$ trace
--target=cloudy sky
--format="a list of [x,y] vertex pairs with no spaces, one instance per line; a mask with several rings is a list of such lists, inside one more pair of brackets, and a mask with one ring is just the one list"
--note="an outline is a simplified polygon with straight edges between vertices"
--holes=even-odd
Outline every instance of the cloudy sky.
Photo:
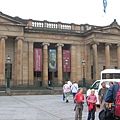
[[87,23],[93,25],[109,25],[115,18],[117,21],[119,25],[120,23],[120,0],[107,0],[107,7],[106,14],[104,14],[103,9],[103,0],[0,0],[0,11],[4,13],[5,14],[15,17],[16,16],[18,16],[24,19],[27,19],[42,20],[40,21],[45,20],[54,22],[58,22],[59,21],[65,23],[86,24],[84,23]]

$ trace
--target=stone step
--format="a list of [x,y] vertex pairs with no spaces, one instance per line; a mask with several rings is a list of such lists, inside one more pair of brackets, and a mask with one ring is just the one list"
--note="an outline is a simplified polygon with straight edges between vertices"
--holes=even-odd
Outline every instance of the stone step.
[[54,95],[58,94],[62,94],[62,90],[11,90],[7,92],[5,91],[0,91],[0,96],[11,95],[49,95],[53,94]]

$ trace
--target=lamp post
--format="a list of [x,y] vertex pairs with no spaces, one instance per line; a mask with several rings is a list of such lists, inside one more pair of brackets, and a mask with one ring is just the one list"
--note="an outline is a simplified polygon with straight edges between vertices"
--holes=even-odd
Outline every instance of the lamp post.
[[66,67],[66,81],[68,81],[68,69],[67,71],[68,67],[68,59],[66,57],[65,61]]
[[83,68],[83,88],[87,87],[86,86],[86,82],[85,73],[85,60],[83,58],[82,62]]
[[8,56],[6,60],[7,64],[7,76],[6,74],[7,82],[7,87],[9,90],[10,86],[10,67],[11,59],[9,55]]

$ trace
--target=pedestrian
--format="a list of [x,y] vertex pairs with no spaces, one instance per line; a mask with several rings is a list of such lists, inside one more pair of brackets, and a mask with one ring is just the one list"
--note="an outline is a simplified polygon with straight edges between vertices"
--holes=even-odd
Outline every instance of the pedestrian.
[[83,90],[83,88],[79,88],[78,91],[78,92],[75,96],[74,100],[76,101],[76,105],[74,111],[75,109],[75,120],[82,120],[82,115],[83,107],[84,99],[84,95],[82,94]]
[[72,84],[72,83],[69,79],[68,81],[68,84],[71,88]]
[[76,81],[73,81],[73,83],[71,87],[71,89],[73,96],[74,104],[75,102],[74,98],[78,91],[78,85]]
[[102,87],[99,91],[98,94],[98,98],[100,105],[100,109],[104,109],[105,105],[107,105],[107,103],[105,103],[104,98],[105,94],[106,95],[108,88],[107,89],[106,84],[107,83],[103,82],[101,83]]
[[93,89],[92,88],[91,93],[87,98],[88,106],[88,116],[87,120],[92,120],[90,119],[95,120],[95,116],[96,106],[97,98],[95,94],[95,90]]
[[109,86],[112,86],[113,84],[113,82],[111,80],[109,83]]
[[67,104],[69,102],[69,98],[71,90],[70,86],[69,86],[68,82],[65,82],[64,86],[63,84],[63,91],[65,98]]

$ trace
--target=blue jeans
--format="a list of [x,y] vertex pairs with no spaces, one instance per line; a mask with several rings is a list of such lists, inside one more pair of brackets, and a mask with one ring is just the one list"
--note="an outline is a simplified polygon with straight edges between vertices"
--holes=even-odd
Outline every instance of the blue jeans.
[[95,108],[96,110],[95,106],[91,111],[88,112],[88,116],[87,120],[91,120],[92,117],[92,120],[95,120]]
[[77,93],[72,93],[73,95],[73,100],[74,98]]

